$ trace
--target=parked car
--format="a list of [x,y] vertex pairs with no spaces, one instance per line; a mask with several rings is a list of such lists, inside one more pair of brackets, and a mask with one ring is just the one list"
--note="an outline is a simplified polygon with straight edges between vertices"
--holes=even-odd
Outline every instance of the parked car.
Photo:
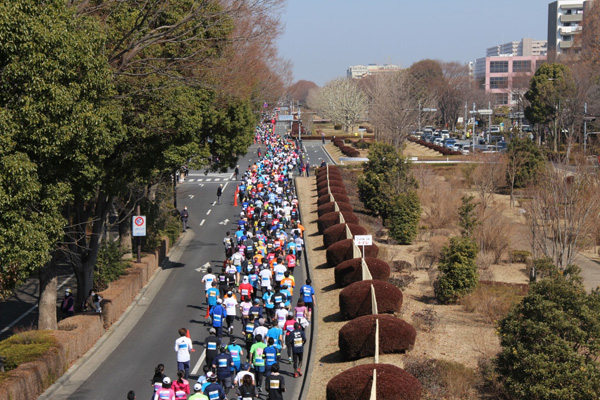
[[450,138],[450,134],[449,130],[441,130],[441,137],[445,139]]
[[456,145],[456,140],[454,139],[449,139],[447,138],[443,140],[444,146],[448,148],[454,148],[455,143]]
[[501,131],[500,126],[496,125],[491,125],[489,129],[489,132],[493,134],[494,133],[500,133]]

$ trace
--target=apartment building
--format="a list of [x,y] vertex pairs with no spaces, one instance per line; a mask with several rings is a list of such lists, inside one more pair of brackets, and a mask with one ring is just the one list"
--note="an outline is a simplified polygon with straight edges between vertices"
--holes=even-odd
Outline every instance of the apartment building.
[[486,57],[507,56],[543,56],[547,54],[547,40],[534,40],[531,38],[524,38],[519,41],[514,41],[491,47],[486,50]]
[[560,0],[552,2],[548,6],[548,52],[557,56],[573,48],[575,35],[581,32],[584,13],[584,8],[588,6],[584,3],[591,3],[591,2],[579,0]]

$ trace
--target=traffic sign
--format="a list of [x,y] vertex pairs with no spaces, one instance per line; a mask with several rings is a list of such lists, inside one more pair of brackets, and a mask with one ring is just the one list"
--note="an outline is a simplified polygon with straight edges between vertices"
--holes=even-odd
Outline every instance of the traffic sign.
[[132,236],[136,237],[139,236],[146,236],[146,217],[144,216],[133,216],[132,219]]
[[476,112],[481,115],[491,115],[493,114],[493,110],[489,109],[481,109]]
[[363,246],[372,245],[372,235],[357,235],[355,236],[354,237],[354,241],[357,246]]

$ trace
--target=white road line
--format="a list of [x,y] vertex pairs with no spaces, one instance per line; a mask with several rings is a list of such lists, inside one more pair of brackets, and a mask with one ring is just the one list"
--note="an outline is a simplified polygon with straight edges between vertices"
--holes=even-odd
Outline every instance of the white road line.
[[194,195],[188,195],[190,199],[193,199],[194,197]]
[[206,349],[204,349],[198,361],[195,365],[191,372],[191,375],[196,375],[203,363],[206,356]]
[[209,182],[213,179],[209,178],[208,178],[207,177],[206,182]]
[[218,201],[214,201],[212,204],[212,206],[215,206],[217,202]]
[[205,185],[203,184],[199,184],[200,187],[203,187]]
[[205,223],[205,219],[203,219],[199,225],[201,226]]
[[213,209],[209,209],[206,214],[206,215],[210,215],[210,214],[212,210]]
[[202,179],[198,179],[198,182],[202,182],[204,180]]
[[224,191],[227,186],[229,182],[226,182],[225,185],[224,185],[222,190]]
[[235,172],[233,172],[229,178],[230,180],[233,179],[233,178],[235,174]]
[[189,182],[194,182],[195,179],[189,179]]
[[220,178],[215,178],[214,182],[215,181],[216,182],[220,181]]
[[[0,331],[0,335],[1,335],[10,329],[38,307],[38,304],[35,304],[23,314],[3,329]],[[67,277],[57,288],[57,291],[61,289],[67,282],[70,278],[71,277]]]

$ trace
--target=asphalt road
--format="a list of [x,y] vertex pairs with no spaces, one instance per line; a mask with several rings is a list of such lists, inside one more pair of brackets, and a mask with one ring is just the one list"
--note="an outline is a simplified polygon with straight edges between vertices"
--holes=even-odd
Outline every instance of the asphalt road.
[[[202,279],[207,263],[213,266],[213,272],[220,272],[224,256],[222,240],[227,230],[234,232],[240,209],[232,207],[236,183],[230,179],[233,174],[206,174],[202,171],[191,171],[186,182],[178,187],[178,206],[189,206],[189,231],[183,235],[179,248],[172,253],[170,262],[160,270],[138,302],[116,327],[110,330],[92,352],[74,365],[65,377],[47,391],[41,398],[98,399],[114,399],[125,398],[128,390],[135,390],[138,399],[150,399],[153,391],[150,382],[155,366],[160,363],[165,364],[165,373],[173,379],[176,375],[176,356],[173,346],[178,335],[177,330],[182,327],[188,328],[196,351],[192,353],[191,370],[202,371],[199,361],[203,354],[202,344],[209,331],[204,316],[206,312]],[[293,378],[292,369],[288,363],[282,363],[283,374],[286,379],[287,391],[285,398],[297,399],[302,380]],[[247,156],[240,160],[240,171],[244,171],[256,157],[257,145],[250,148]],[[293,301],[297,301],[299,287],[304,283],[305,275],[303,268],[296,268],[296,288]],[[215,204],[217,186],[222,183],[225,188],[220,204]],[[241,323],[236,321],[234,335],[242,342]],[[190,378],[191,387],[195,383],[198,372]]]

